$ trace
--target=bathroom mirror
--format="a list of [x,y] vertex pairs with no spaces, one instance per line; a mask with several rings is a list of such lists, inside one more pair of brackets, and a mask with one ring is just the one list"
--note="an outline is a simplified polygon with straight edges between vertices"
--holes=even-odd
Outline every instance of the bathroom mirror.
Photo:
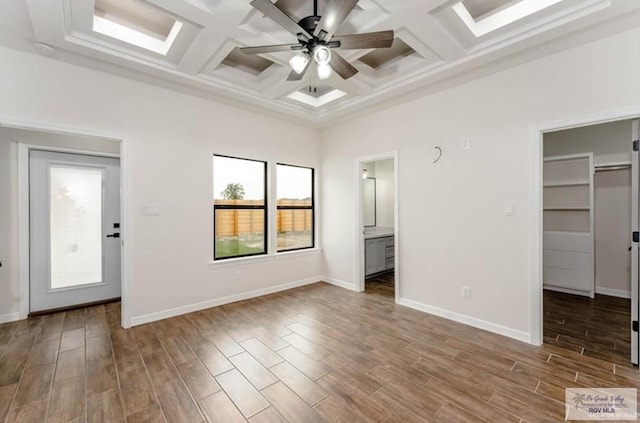
[[363,179],[363,219],[365,227],[371,227],[376,226],[376,182],[375,178],[367,178]]

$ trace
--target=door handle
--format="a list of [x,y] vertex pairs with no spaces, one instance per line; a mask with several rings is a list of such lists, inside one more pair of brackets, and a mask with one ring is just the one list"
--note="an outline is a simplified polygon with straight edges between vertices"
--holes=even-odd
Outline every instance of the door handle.
[[107,235],[107,237],[112,238],[120,238],[120,233],[112,233],[114,234]]

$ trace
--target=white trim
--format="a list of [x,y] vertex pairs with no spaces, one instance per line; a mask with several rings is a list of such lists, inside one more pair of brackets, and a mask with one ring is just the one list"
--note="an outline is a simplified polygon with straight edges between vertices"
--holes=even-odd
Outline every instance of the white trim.
[[136,326],[185,314],[223,305],[254,298],[299,287],[324,281],[322,276],[318,276],[296,281],[282,284],[270,287],[209,300],[169,309],[139,316],[132,317],[131,321],[133,326]]
[[557,292],[575,295],[581,296],[588,297],[593,299],[594,297],[591,291],[589,291],[567,288],[554,286],[552,285],[544,285],[544,290]]
[[466,315],[450,311],[411,300],[400,298],[398,304],[423,312],[477,328],[501,335],[523,342],[528,343],[531,341],[530,334],[525,332],[479,319]]
[[0,315],[0,324],[1,324],[22,320],[21,314],[18,312],[14,312],[16,313],[10,313],[2,315]]
[[605,167],[612,166],[610,167],[617,166],[631,166],[633,162],[629,161],[619,161],[617,162],[610,162],[594,163],[594,167],[596,168],[601,167]]
[[468,28],[477,38],[504,27],[510,24],[527,17],[556,4],[563,0],[522,0],[515,3],[512,2],[509,6],[503,8],[498,11],[482,17],[478,20],[474,19],[464,4],[460,2],[454,5],[453,9]]
[[613,289],[601,287],[596,287],[596,294],[609,296],[621,298],[630,299],[631,297],[631,292],[629,291]]
[[542,345],[543,339],[543,309],[542,294],[543,290],[542,271],[542,242],[543,236],[542,213],[542,192],[543,136],[545,132],[555,131],[636,118],[640,115],[640,106],[631,107],[580,116],[548,123],[534,125],[531,129],[530,136],[531,180],[531,218],[530,225],[531,229],[530,286],[530,333],[531,343],[535,345]]
[[[58,124],[26,121],[0,118],[0,127],[10,128],[73,136],[80,136],[100,139],[105,141],[116,142],[120,143],[121,201],[121,226],[128,229],[122,231],[121,240],[122,245],[121,254],[121,325],[125,328],[131,327],[130,307],[131,295],[131,276],[132,272],[127,258],[132,248],[125,249],[125,245],[131,246],[133,228],[129,225],[130,207],[129,203],[130,189],[128,181],[129,169],[129,145],[124,136],[116,134],[76,128]],[[19,278],[19,318],[24,319],[28,317],[29,311],[29,196],[29,149],[83,153],[83,151],[26,144],[18,142],[18,246]],[[100,155],[113,158],[113,154],[88,152],[92,155]]]
[[260,255],[216,260],[209,260],[209,268],[214,269],[229,267],[267,262],[275,260],[282,260],[295,258],[304,256],[321,254],[322,248],[309,248],[307,249],[303,249],[283,252],[270,254],[264,254]]
[[356,284],[352,283],[350,283],[333,278],[325,277],[324,277],[323,276],[322,281],[335,286],[345,289],[357,292],[361,292],[358,289]]
[[19,294],[18,298],[20,319],[27,319],[29,312],[29,282],[30,278],[29,259],[30,254],[29,239],[29,232],[30,228],[29,217],[29,150],[26,145],[18,143],[18,243],[19,281]]

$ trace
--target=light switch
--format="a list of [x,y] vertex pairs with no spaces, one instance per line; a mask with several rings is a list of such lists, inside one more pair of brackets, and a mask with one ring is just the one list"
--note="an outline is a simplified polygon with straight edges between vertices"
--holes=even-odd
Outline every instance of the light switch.
[[515,214],[515,206],[511,204],[509,205],[507,205],[504,210],[504,216],[514,216]]
[[141,210],[141,214],[144,216],[155,216],[160,215],[160,208],[159,204],[155,203],[146,203],[142,205]]

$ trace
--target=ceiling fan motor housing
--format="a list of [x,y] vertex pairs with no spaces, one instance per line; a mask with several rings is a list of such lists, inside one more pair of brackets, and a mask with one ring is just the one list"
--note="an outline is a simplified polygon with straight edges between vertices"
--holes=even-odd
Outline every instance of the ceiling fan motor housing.
[[309,16],[302,19],[297,24],[310,34],[313,34],[321,18],[320,16]]

